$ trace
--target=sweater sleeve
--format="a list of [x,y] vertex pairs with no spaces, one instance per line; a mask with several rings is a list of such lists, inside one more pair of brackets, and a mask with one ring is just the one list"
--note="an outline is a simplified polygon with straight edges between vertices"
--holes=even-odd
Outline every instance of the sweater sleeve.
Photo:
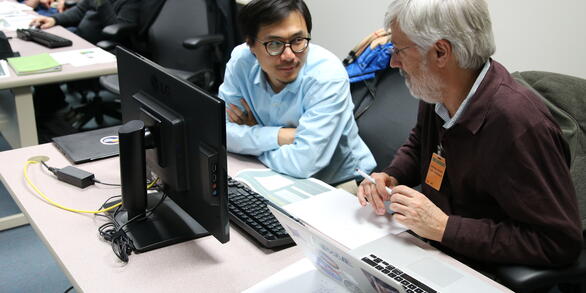
[[[100,18],[101,23],[106,26],[118,23],[138,23],[139,9],[139,0],[118,0],[117,4],[112,4],[112,2],[106,0],[103,4],[97,7],[97,11]],[[115,6],[119,9],[116,13]]]
[[81,0],[73,7],[61,13],[56,14],[50,17],[55,19],[57,25],[66,26],[64,27],[73,26],[77,26],[81,21],[85,15],[87,11],[91,10],[93,6],[92,5],[92,0]]

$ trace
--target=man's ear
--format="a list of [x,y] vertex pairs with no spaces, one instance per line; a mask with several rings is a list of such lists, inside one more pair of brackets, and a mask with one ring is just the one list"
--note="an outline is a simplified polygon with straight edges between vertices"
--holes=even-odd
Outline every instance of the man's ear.
[[252,54],[256,57],[256,55],[253,49],[254,44],[254,40],[252,40],[252,42],[250,38],[246,38],[245,41],[250,50]]
[[436,42],[433,47],[434,52],[434,56],[433,56],[436,60],[438,66],[443,67],[447,64],[452,55],[453,51],[452,50],[452,46],[450,42],[446,40],[443,39]]

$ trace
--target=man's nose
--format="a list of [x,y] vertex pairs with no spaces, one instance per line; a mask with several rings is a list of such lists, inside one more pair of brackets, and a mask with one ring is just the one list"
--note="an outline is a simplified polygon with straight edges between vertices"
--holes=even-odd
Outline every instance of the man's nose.
[[391,54],[390,63],[390,67],[393,68],[400,68],[401,64],[398,60],[398,58],[395,54]]
[[282,54],[281,55],[281,59],[285,61],[287,61],[291,60],[295,58],[295,54],[292,50],[290,46],[286,46]]

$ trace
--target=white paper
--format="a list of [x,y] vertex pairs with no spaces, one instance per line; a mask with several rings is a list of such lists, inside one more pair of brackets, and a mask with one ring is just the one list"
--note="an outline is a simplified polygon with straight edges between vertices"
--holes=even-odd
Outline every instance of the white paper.
[[6,60],[0,60],[0,78],[5,78],[10,77],[10,72]]
[[290,214],[315,228],[315,229],[328,236],[349,249],[353,249],[387,235],[392,234],[397,234],[407,230],[406,227],[393,220],[391,214],[386,214],[382,216],[376,215],[370,206],[361,207],[356,196],[342,190],[338,189],[323,193],[308,199],[289,204],[283,207]]
[[67,51],[58,52],[49,54],[59,63],[62,64],[70,64],[75,67],[84,66],[103,63],[116,62],[116,59],[114,55],[100,48],[89,48],[87,49],[83,49]]
[[317,270],[309,260],[305,258],[297,262],[288,266],[264,280],[242,292],[245,293],[261,293],[265,292],[294,293],[302,292],[323,293],[329,293],[348,292],[343,287]]
[[293,184],[293,182],[283,176],[279,175],[273,175],[275,176],[262,177],[258,177],[256,178],[259,183],[263,186],[270,191],[271,191],[284,187],[288,186]]
[[15,2],[3,1],[4,2],[0,2],[0,15],[8,14],[25,11],[32,11],[32,7],[31,7],[27,5]]
[[29,28],[30,24],[35,17],[36,16],[31,14],[25,13],[16,13],[10,14],[0,15],[0,30],[10,31],[14,31],[20,28]]

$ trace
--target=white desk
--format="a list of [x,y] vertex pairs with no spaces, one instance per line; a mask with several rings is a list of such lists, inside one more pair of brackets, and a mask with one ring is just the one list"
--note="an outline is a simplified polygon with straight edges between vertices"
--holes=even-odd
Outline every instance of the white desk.
[[[105,75],[117,73],[116,62],[107,63],[88,66],[76,67],[66,64],[61,71],[48,73],[17,76],[10,67],[10,77],[0,79],[0,89],[13,89],[14,99],[0,99],[0,131],[12,147],[16,148],[38,144],[38,141],[31,86],[44,84],[64,82],[74,80],[90,78]],[[13,38],[9,41],[14,52],[19,52],[22,57],[46,52],[50,53],[80,49],[94,48],[95,46],[62,27],[56,26],[46,31],[56,34],[72,40],[73,46],[54,49],[49,49],[33,42],[29,42],[18,39],[15,31],[5,31],[6,36]]]
[[[52,144],[44,144],[0,153],[0,174],[6,187],[28,219],[35,231],[49,249],[78,292],[239,292],[266,278],[280,269],[301,259],[303,254],[296,246],[275,252],[260,247],[236,229],[230,229],[230,242],[222,244],[212,237],[206,237],[143,253],[131,255],[129,263],[125,266],[120,265],[109,244],[99,240],[97,230],[102,220],[91,215],[83,215],[67,212],[48,205],[27,186],[24,180],[22,169],[26,160],[35,155],[46,155],[50,157],[49,166],[62,167],[70,164]],[[53,178],[36,164],[29,167],[30,179],[52,199],[69,207],[88,209],[98,208],[108,197],[120,193],[119,188],[95,185],[82,190],[65,184]],[[80,167],[94,173],[98,179],[112,183],[119,182],[119,168],[118,157],[80,165]],[[259,163],[252,160],[229,159],[230,174],[244,168],[258,167]]]
[[[131,255],[128,265],[122,266],[113,253],[110,245],[99,240],[97,229],[103,221],[101,217],[71,213],[51,206],[33,192],[24,179],[22,170],[26,160],[33,156],[42,155],[50,157],[49,166],[64,167],[71,163],[51,144],[43,144],[4,152],[0,152],[0,178],[33,227],[55,258],[78,292],[102,292],[106,291],[127,292],[239,292],[248,288],[303,258],[302,252],[297,246],[275,251],[262,248],[239,230],[231,228],[229,242],[223,245],[210,236],[139,254]],[[29,178],[53,200],[66,206],[81,209],[97,209],[108,197],[120,194],[120,188],[94,185],[82,190],[58,181],[37,163],[29,167]],[[95,174],[97,179],[111,183],[119,182],[119,164],[118,157],[79,165],[84,169]],[[233,176],[241,169],[263,167],[256,160],[229,154],[228,162],[229,174]],[[445,261],[459,266],[494,286],[495,291],[508,291],[504,287],[442,253]],[[399,237],[414,237],[407,233],[401,233]],[[436,249],[426,246],[435,253],[442,254]]]

